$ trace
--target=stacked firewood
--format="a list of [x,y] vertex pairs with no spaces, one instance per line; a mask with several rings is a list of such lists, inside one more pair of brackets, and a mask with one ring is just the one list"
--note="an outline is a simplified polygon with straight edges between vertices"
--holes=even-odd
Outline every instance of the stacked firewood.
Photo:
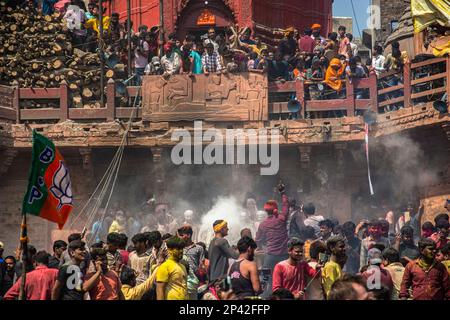
[[[0,2],[0,84],[28,88],[52,88],[59,87],[64,80],[69,88],[73,107],[98,107],[100,98],[100,59],[97,53],[84,52],[72,45],[67,24],[57,12],[52,15],[42,15],[33,11],[29,8],[9,8],[5,2]],[[114,77],[114,70],[105,70],[105,86],[107,80]]]

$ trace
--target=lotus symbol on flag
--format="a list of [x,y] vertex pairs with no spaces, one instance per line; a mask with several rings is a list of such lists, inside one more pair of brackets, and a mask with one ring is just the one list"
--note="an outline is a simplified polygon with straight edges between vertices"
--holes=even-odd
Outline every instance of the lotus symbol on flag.
[[55,197],[59,200],[59,202],[57,209],[58,211],[63,205],[72,203],[72,196],[71,183],[68,170],[65,166],[61,160],[60,165],[58,169],[54,174],[53,179],[53,184],[50,190]]

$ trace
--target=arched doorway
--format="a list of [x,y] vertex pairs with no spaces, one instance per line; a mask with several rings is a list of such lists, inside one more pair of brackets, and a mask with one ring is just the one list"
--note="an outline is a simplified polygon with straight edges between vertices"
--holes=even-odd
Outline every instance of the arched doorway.
[[227,27],[235,23],[235,19],[232,10],[221,0],[190,0],[186,6],[182,9],[181,14],[177,20],[176,27],[176,31],[178,39],[183,39],[187,34],[191,34],[195,35],[197,39],[200,39],[201,35],[206,34],[208,29],[212,27],[216,28],[216,33],[219,34]]

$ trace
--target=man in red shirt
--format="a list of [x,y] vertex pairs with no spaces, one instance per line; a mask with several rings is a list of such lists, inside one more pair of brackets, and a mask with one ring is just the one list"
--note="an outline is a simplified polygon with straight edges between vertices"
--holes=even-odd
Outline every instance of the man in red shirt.
[[436,243],[432,240],[428,238],[422,238],[418,243],[420,255],[419,259],[409,262],[406,266],[402,281],[399,298],[403,300],[410,298],[409,288],[412,290],[412,300],[450,300],[450,282],[449,275],[445,266],[441,263],[436,261],[435,257],[436,253]]
[[304,244],[299,238],[291,238],[288,243],[288,248],[289,258],[281,262],[276,265],[273,274],[273,284],[272,289],[274,293],[278,289],[283,288],[287,289],[293,294],[295,299],[304,299],[304,293],[306,285],[306,276],[314,278],[319,271],[320,273],[320,265],[317,265],[317,270],[309,266],[307,262],[303,260],[303,248]]
[[[94,283],[93,287],[90,288],[89,293],[91,300],[125,300],[125,299],[121,290],[121,283],[118,274],[114,271],[108,269],[107,261],[107,257],[106,250],[97,248],[96,248],[91,251],[91,255],[92,261],[96,263],[96,268],[100,267],[101,271],[94,272],[88,273],[85,278],[85,282],[86,281],[93,277],[97,277],[97,279]],[[101,262],[101,265],[98,263]]]
[[[50,255],[45,251],[38,251],[35,257],[36,267],[33,271],[26,274],[25,289],[26,300],[50,300],[52,291],[58,274],[58,269],[48,268]],[[21,277],[8,291],[3,298],[5,300],[13,300],[18,298],[22,279]]]
[[[278,203],[274,200],[270,200],[264,205],[264,209],[267,213],[267,218],[260,224],[256,234],[255,240],[259,248],[266,247],[263,268],[273,270],[276,264],[288,258],[288,247],[287,249],[288,235],[287,223],[289,204],[289,200],[285,193],[284,185],[280,184],[278,188],[282,198],[282,209],[280,213],[278,210]],[[263,296],[265,298],[271,296],[272,280],[269,276],[268,285]]]
[[304,30],[304,33],[302,37],[298,40],[298,44],[300,52],[300,53],[313,54],[315,45],[315,40],[311,37],[312,33],[312,29],[308,28]]

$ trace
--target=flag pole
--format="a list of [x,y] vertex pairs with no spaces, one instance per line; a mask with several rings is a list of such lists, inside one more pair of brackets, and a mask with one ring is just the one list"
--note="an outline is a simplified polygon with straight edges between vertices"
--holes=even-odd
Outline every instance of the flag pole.
[[27,230],[26,213],[24,213],[22,217],[21,232],[20,241],[21,245],[22,263],[22,269],[21,282],[19,294],[19,300],[26,300],[25,283],[26,285],[26,269],[28,258],[28,249],[27,242],[28,244]]

